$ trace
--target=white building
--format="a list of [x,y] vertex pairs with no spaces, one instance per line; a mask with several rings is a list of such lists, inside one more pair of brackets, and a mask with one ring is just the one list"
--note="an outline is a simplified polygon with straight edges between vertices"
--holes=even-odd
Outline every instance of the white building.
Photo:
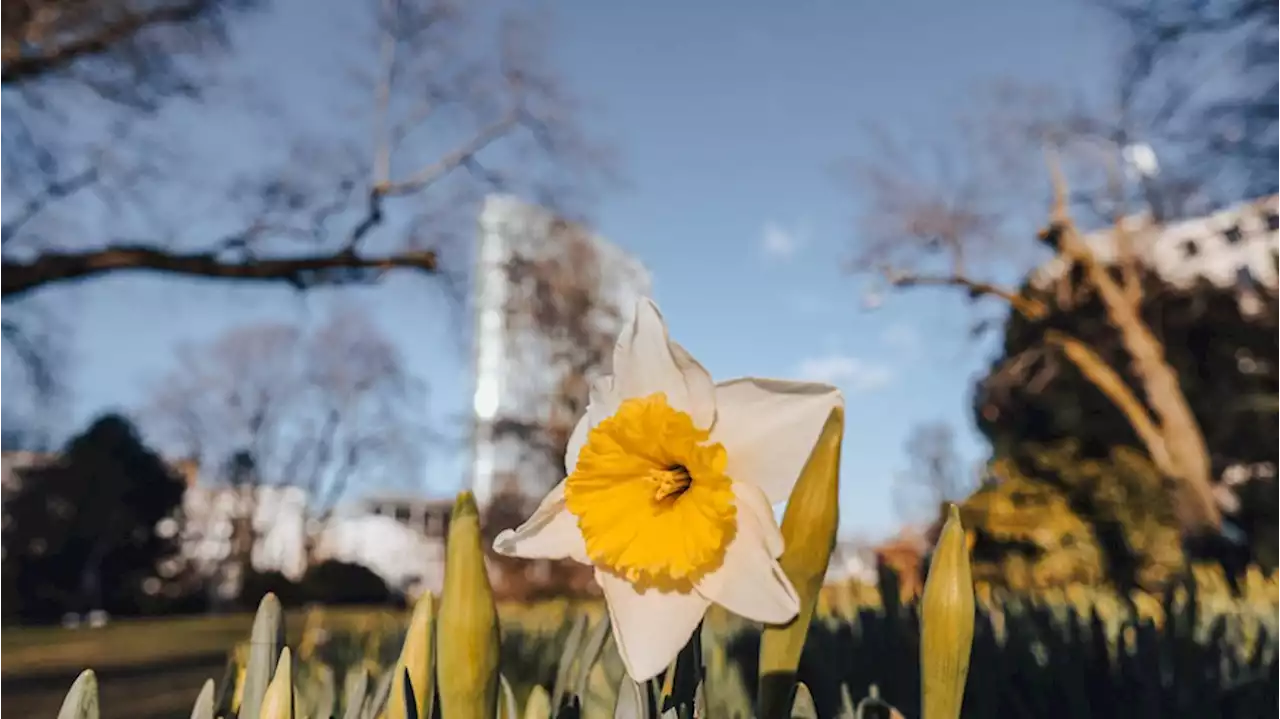
[[[1137,259],[1175,287],[1188,288],[1197,282],[1206,281],[1220,288],[1236,286],[1241,290],[1242,309],[1249,312],[1258,291],[1276,292],[1279,285],[1276,255],[1278,248],[1277,196],[1270,196],[1225,209],[1207,216],[1159,225],[1154,225],[1146,215],[1130,217],[1123,224]],[[1096,256],[1106,264],[1116,261],[1118,249],[1114,230],[1108,229],[1085,236],[1085,241]],[[1031,280],[1034,287],[1048,287],[1069,267],[1064,258],[1056,257],[1033,272]]]
[[[306,544],[309,518],[307,494],[300,488],[289,486],[263,486],[239,489],[226,486],[212,487],[190,484],[184,496],[185,523],[182,541],[184,556],[201,576],[218,578],[218,593],[233,597],[241,583],[240,568],[227,565],[235,544],[237,519],[252,514],[253,542],[249,560],[256,571],[278,571],[296,582],[307,569]],[[354,504],[334,514],[315,539],[315,557],[360,564],[370,568],[394,589],[415,592],[425,588],[439,592],[443,582],[444,539],[450,503],[437,501],[404,499],[374,500]]]
[[429,535],[389,516],[356,515],[337,518],[326,527],[319,540],[317,553],[324,558],[364,565],[379,575],[390,587],[403,591],[412,596],[428,590],[439,594],[443,587],[445,556],[444,536]]
[[212,573],[232,552],[235,519],[252,515],[251,525],[255,539],[250,556],[254,569],[279,571],[293,579],[299,578],[305,570],[305,556],[302,539],[305,528],[307,496],[302,489],[295,487],[260,486],[241,489],[197,485],[188,487],[183,498],[185,525],[183,536],[184,555],[201,574]]
[[418,496],[381,493],[368,496],[356,503],[357,513],[365,515],[387,517],[416,531],[424,536],[443,538],[447,533],[453,507],[453,501],[448,499],[426,499]]
[[[518,477],[519,447],[495,437],[494,427],[499,420],[515,418],[536,422],[545,420],[549,411],[545,401],[560,379],[545,357],[549,350],[543,337],[522,328],[520,313],[529,310],[511,293],[510,264],[513,258],[561,258],[570,252],[569,239],[589,241],[603,293],[597,300],[599,305],[616,311],[601,313],[601,321],[614,324],[601,330],[613,335],[640,296],[649,293],[650,279],[645,267],[616,246],[567,223],[546,210],[507,196],[490,196],[485,202],[480,219],[473,306],[475,320],[472,487],[479,503],[484,506],[498,489],[497,477]],[[521,487],[535,494],[546,487]]]

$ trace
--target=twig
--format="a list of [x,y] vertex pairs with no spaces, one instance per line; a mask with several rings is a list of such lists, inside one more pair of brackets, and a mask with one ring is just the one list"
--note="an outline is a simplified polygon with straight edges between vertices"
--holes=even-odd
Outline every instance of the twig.
[[425,167],[407,179],[399,182],[388,182],[374,188],[382,196],[401,196],[420,191],[455,169],[465,165],[472,160],[475,155],[502,137],[517,126],[520,114],[512,112],[479,131],[470,141],[431,164]]
[[94,167],[64,179],[51,181],[42,193],[28,200],[16,214],[14,218],[0,226],[0,243],[8,243],[24,225],[45,209],[50,202],[61,199],[71,195],[96,181],[98,177],[98,169]]
[[1016,312],[1031,320],[1043,319],[1047,314],[1047,309],[1044,304],[1015,291],[985,282],[973,280],[961,275],[918,275],[887,272],[887,280],[896,287],[939,286],[962,287],[967,289],[971,296],[995,296],[1009,303]]

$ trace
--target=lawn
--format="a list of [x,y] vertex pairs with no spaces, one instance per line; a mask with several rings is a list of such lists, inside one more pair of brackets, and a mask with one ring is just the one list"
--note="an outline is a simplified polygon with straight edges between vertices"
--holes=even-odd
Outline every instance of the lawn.
[[[11,715],[38,718],[56,716],[61,700],[76,675],[85,668],[92,668],[99,673],[103,719],[163,719],[186,716],[202,683],[208,678],[221,680],[230,648],[247,638],[252,624],[252,614],[116,620],[101,628],[7,627],[0,634],[0,681],[3,685],[3,706]],[[329,627],[356,626],[368,622],[395,621],[404,613],[381,607],[325,608],[324,623]],[[299,640],[307,614],[304,609],[286,613],[286,631],[291,644]]]
[[[0,678],[3,682],[3,706],[13,716],[54,717],[68,687],[81,670],[91,667],[99,674],[103,719],[161,719],[186,716],[205,678],[222,679],[229,650],[248,638],[253,618],[251,614],[116,620],[101,628],[9,627],[0,632]],[[571,613],[584,610],[595,619],[604,611],[598,602],[547,601],[532,605],[504,603],[498,607],[505,623],[518,623],[523,631],[535,634],[552,633],[565,626]],[[405,612],[383,607],[322,608],[322,616],[311,617],[328,630],[363,635],[377,631],[376,627],[407,620]],[[288,644],[298,647],[308,615],[307,609],[286,612],[286,629]]]
[[[237,642],[247,638],[253,619],[252,613],[227,615],[115,620],[101,628],[24,627],[7,627],[0,634],[0,650],[3,656],[0,674],[6,678],[76,672],[86,667],[105,672],[139,666],[183,661],[225,653]],[[325,625],[340,626],[401,614],[398,610],[367,607],[352,608],[326,608]],[[286,629],[291,643],[299,638],[306,613],[304,609],[286,614]]]

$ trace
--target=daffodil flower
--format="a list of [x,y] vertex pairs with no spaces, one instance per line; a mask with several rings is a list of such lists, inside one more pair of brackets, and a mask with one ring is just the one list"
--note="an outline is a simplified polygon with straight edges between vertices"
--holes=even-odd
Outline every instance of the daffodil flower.
[[531,558],[570,558],[593,566],[606,600],[614,635],[629,676],[640,682],[660,673],[687,643],[712,601],[747,619],[774,624],[790,622],[798,613],[798,594],[777,563],[784,543],[771,506],[787,499],[831,411],[843,402],[838,390],[828,385],[760,379],[739,379],[715,384],[705,369],[680,345],[671,341],[658,307],[644,298],[618,339],[613,356],[613,374],[593,383],[588,409],[569,440],[566,457],[567,478],[550,492],[525,524],[497,536],[494,549],[504,555]]

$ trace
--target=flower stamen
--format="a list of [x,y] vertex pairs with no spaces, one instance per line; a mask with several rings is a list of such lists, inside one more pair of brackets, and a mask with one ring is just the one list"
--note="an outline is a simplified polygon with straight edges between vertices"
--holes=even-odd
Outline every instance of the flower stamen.
[[687,468],[676,463],[664,470],[657,470],[652,472],[649,478],[656,486],[654,499],[660,502],[669,499],[675,501],[688,490],[692,482],[692,478]]

